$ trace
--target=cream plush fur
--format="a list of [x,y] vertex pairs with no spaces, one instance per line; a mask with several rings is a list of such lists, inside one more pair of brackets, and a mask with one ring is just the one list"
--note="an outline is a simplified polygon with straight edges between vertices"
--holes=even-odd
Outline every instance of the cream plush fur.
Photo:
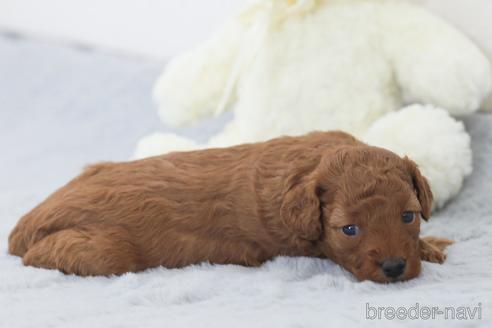
[[[417,0],[430,11],[444,18],[462,31],[475,42],[488,58],[492,61],[492,20],[490,16],[492,12],[492,1],[488,0]],[[492,112],[492,91],[488,98],[481,106],[481,110]]]
[[[155,86],[155,95],[160,107],[159,114],[164,122],[176,126],[192,123],[227,110],[234,110],[234,119],[204,146],[178,136],[158,133],[141,139],[135,156],[142,157],[178,150],[228,145],[263,140],[277,136],[302,134],[314,130],[342,129],[369,142],[412,157],[418,163],[430,182],[438,207],[460,190],[464,177],[471,172],[471,154],[469,137],[462,124],[451,117],[466,115],[476,111],[491,88],[491,69],[487,58],[461,33],[417,5],[395,0],[258,0],[250,3],[231,19],[222,31],[200,47],[173,60]],[[406,104],[418,104],[401,109]]]

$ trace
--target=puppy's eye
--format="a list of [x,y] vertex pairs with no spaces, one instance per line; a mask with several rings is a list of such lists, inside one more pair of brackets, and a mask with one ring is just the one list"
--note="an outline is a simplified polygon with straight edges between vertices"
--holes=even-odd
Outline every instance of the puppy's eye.
[[407,211],[402,214],[402,219],[405,224],[409,224],[413,222],[415,220],[415,216],[416,216],[415,212],[413,212]]
[[343,227],[342,228],[343,233],[349,236],[355,236],[359,231],[359,227],[356,225],[347,225]]

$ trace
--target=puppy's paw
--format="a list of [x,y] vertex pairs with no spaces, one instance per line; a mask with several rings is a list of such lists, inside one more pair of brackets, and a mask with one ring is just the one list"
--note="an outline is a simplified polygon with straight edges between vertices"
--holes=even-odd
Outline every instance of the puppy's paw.
[[454,241],[444,238],[437,237],[431,236],[427,236],[429,237],[424,237],[420,239],[423,240],[428,243],[436,247],[442,251],[443,251],[450,245],[454,243]]
[[438,263],[442,264],[445,260],[446,256],[443,252],[445,248],[453,243],[453,241],[444,238],[432,237],[425,237],[420,239],[420,254],[421,260],[430,262],[434,263]]

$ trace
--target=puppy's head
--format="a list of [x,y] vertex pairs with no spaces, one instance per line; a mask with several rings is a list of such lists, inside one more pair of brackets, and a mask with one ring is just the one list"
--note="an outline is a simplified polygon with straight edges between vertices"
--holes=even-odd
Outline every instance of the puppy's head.
[[345,148],[334,153],[326,153],[317,167],[304,175],[294,177],[285,192],[281,209],[281,218],[300,238],[316,243],[323,253],[352,273],[360,280],[370,280],[378,282],[389,282],[411,279],[420,273],[419,241],[420,221],[429,217],[432,204],[432,194],[426,180],[412,161],[407,158],[402,158],[388,151],[376,147],[361,146]]

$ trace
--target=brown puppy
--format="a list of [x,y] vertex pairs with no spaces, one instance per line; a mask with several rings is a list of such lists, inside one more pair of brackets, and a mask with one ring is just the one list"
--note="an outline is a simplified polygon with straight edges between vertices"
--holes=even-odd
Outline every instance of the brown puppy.
[[413,162],[382,149],[365,145],[349,135],[341,132],[318,132],[299,137],[284,137],[261,143],[243,145],[229,148],[176,153],[125,163],[105,163],[92,166],[23,217],[10,235],[8,252],[22,257],[25,265],[55,269],[80,275],[107,275],[138,271],[157,266],[180,267],[205,261],[222,264],[229,263],[256,266],[278,255],[328,257],[351,272],[360,280],[368,279],[381,282],[409,279],[419,275],[421,259],[440,263],[445,259],[442,250],[451,242],[443,239],[419,239],[420,220],[430,216],[432,196],[428,185]]

